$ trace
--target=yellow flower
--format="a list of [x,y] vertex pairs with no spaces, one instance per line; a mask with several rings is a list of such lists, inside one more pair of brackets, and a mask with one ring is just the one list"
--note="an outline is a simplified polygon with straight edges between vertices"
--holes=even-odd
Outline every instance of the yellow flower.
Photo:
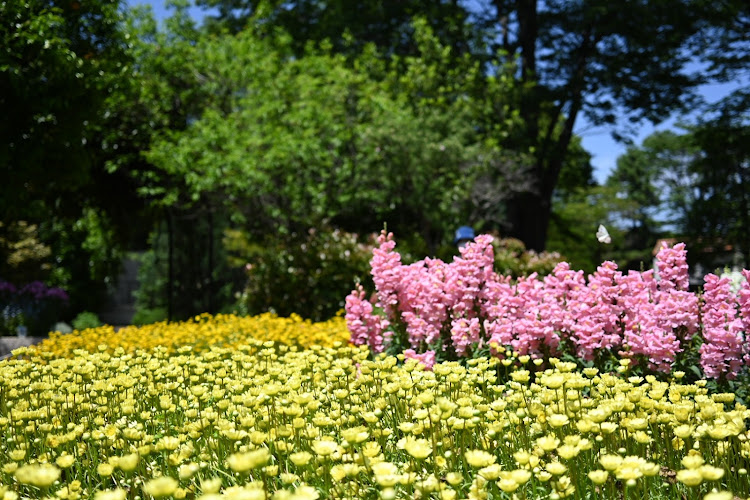
[[599,485],[603,484],[607,480],[608,476],[608,472],[605,470],[593,470],[588,473],[589,478],[594,484]]
[[121,488],[117,488],[113,490],[97,491],[94,497],[94,500],[125,500],[127,497],[127,491]]
[[485,467],[483,467],[478,470],[478,474],[488,481],[495,480],[501,475],[502,469],[499,464],[492,464]]
[[388,462],[379,462],[371,465],[371,469],[373,473],[377,476],[388,475],[394,475],[398,473],[397,466],[392,463]]
[[708,433],[711,438],[718,440],[722,440],[726,438],[734,433],[734,429],[730,426],[725,424],[720,426],[714,426],[708,429]]
[[583,371],[584,375],[589,378],[592,378],[598,374],[599,370],[596,368],[584,368]]
[[625,424],[629,431],[642,430],[646,429],[648,426],[648,421],[644,418],[632,418]]
[[488,466],[496,462],[496,457],[492,454],[482,450],[469,450],[465,452],[465,457],[469,465],[476,468],[480,468]]
[[339,482],[346,477],[346,472],[341,464],[335,464],[330,470],[330,475],[334,481]]
[[527,383],[530,379],[530,372],[527,370],[517,370],[510,373],[511,377],[513,381],[520,383]]
[[32,465],[25,465],[18,468],[15,472],[15,476],[18,481],[24,484],[28,484],[42,488],[48,488],[59,479],[61,472],[59,468],[51,464],[36,464]]
[[519,486],[524,484],[529,481],[532,476],[531,470],[523,469],[516,469],[507,473],[506,477],[516,482]]
[[208,494],[217,493],[220,489],[223,481],[219,478],[211,478],[209,479],[203,479],[201,482],[201,489],[204,494]]
[[638,431],[633,434],[633,439],[637,442],[641,444],[647,444],[654,440],[646,433],[642,431]]
[[565,415],[557,414],[552,414],[547,419],[548,423],[554,428],[558,428],[566,425],[570,422],[569,418]]
[[703,497],[703,500],[733,500],[734,494],[727,491],[723,491],[719,492],[715,491],[709,493]]
[[516,490],[520,486],[517,482],[513,480],[508,478],[509,479],[502,479],[496,483],[503,492],[510,493]]
[[601,423],[605,421],[609,416],[611,412],[610,412],[605,409],[601,408],[596,408],[588,412],[588,418],[591,422],[596,423]]
[[560,457],[567,460],[573,458],[578,455],[580,451],[578,447],[565,444],[557,448],[557,452]]
[[320,498],[319,494],[316,489],[308,485],[302,485],[297,487],[294,493],[294,500],[316,500]]
[[132,453],[119,457],[117,464],[118,467],[125,472],[130,472],[134,471],[137,467],[139,461],[139,457],[138,453]]
[[179,478],[182,480],[187,480],[193,477],[200,469],[200,465],[193,463],[187,463],[180,466],[178,470]]
[[660,466],[657,464],[649,462],[645,462],[647,463],[641,464],[640,469],[644,476],[652,477],[657,475],[660,471]]
[[702,465],[699,470],[704,480],[712,481],[720,479],[724,476],[724,470],[720,468],[708,465]]
[[528,464],[530,459],[531,455],[528,451],[524,450],[519,450],[513,454],[513,456],[518,465],[524,465]]
[[73,455],[65,454],[58,457],[55,462],[60,468],[64,469],[70,467],[75,462],[75,458]]
[[97,466],[97,474],[101,476],[111,476],[114,470],[114,466],[112,464],[108,463],[102,463]]
[[380,495],[381,500],[395,500],[397,496],[397,491],[390,487],[381,490]]
[[537,446],[546,452],[554,450],[559,446],[560,440],[556,437],[552,435],[547,435],[537,439],[536,442]]
[[548,481],[552,478],[552,474],[549,472],[545,470],[541,470],[535,474],[537,479],[538,479],[543,482],[547,482]]
[[605,470],[609,471],[613,471],[617,469],[621,465],[623,460],[621,456],[617,455],[606,454],[599,457],[599,461]]
[[372,458],[376,456],[380,453],[381,449],[380,445],[377,442],[372,441],[365,443],[362,447],[362,454],[368,458]]
[[304,452],[298,452],[294,453],[289,456],[290,460],[298,467],[305,466],[312,460],[313,456],[308,452],[302,451]]
[[461,474],[454,472],[449,472],[445,477],[446,480],[450,485],[455,486],[459,484],[463,481],[463,477]]
[[410,455],[415,458],[419,460],[427,458],[431,454],[433,450],[430,442],[425,439],[414,439],[407,436],[404,446],[405,451]]
[[681,462],[683,466],[689,469],[696,469],[700,467],[700,466],[704,464],[704,459],[699,455],[691,454],[684,457]]
[[343,439],[352,444],[357,444],[361,443],[365,441],[369,438],[369,433],[366,427],[362,426],[341,430],[341,434]]
[[312,444],[313,451],[319,456],[324,457],[330,456],[338,450],[338,444],[333,441],[323,440],[325,441],[314,441]]
[[143,487],[143,491],[147,494],[152,496],[155,498],[163,498],[172,495],[178,487],[178,482],[173,478],[166,476],[155,478],[147,481]]
[[610,434],[617,430],[618,426],[616,423],[612,422],[604,422],[600,424],[601,431],[606,434]]
[[[244,486],[233,486],[228,488],[223,492],[222,499],[235,500],[264,500],[267,498],[266,494],[262,489]],[[285,491],[284,489],[279,491]],[[287,498],[292,498],[291,496]]]
[[263,466],[262,470],[265,475],[270,477],[274,477],[278,475],[279,469],[278,465],[268,465],[264,467]]
[[677,472],[676,476],[677,480],[688,486],[697,486],[702,482],[703,478],[700,469],[685,469]]
[[234,472],[243,473],[267,464],[271,457],[268,448],[261,448],[259,449],[244,453],[236,453],[232,454],[227,458],[226,463]]
[[548,388],[554,390],[562,387],[565,382],[565,376],[560,373],[555,373],[555,374],[542,378],[542,384]]
[[567,467],[559,462],[551,462],[546,465],[545,469],[549,472],[554,475],[561,475],[567,471]]

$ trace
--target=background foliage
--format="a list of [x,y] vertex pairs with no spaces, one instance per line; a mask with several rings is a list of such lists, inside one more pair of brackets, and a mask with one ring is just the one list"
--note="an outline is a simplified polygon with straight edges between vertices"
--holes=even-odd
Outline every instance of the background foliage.
[[[138,302],[143,316],[184,318],[200,312],[232,309],[235,294],[245,286],[242,268],[228,262],[223,233],[243,234],[251,246],[289,250],[311,227],[367,235],[387,224],[417,255],[448,256],[453,230],[463,223],[519,239],[527,249],[557,251],[587,271],[607,257],[629,268],[648,264],[654,243],[661,237],[687,238],[710,269],[719,245],[748,258],[748,93],[744,88],[709,108],[697,96],[698,85],[746,78],[748,5],[734,0],[715,5],[693,0],[671,0],[656,7],[645,2],[522,2],[363,1],[355,11],[342,1],[200,0],[198,6],[215,8],[201,24],[188,15],[189,1],[173,1],[171,15],[159,24],[148,10],[112,1],[71,2],[34,0],[0,5],[0,113],[0,170],[3,174],[0,276],[21,285],[39,278],[71,292],[67,321],[81,311],[99,311],[116,281],[123,252],[148,250]],[[625,139],[643,120],[657,121],[689,109],[703,109],[702,119],[686,121],[685,135],[662,134],[630,148],[605,186],[595,186],[589,157],[574,132],[582,116]],[[592,236],[600,222],[609,226],[614,244],[603,248]],[[293,278],[278,277],[293,287]]]

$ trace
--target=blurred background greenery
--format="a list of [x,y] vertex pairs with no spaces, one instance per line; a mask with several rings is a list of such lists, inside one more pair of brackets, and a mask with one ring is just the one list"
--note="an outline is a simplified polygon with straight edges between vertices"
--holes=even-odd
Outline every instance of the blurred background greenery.
[[[315,320],[334,315],[356,279],[366,280],[372,236],[385,226],[395,233],[406,259],[457,255],[451,237],[460,224],[499,235],[498,269],[513,275],[549,271],[560,258],[589,272],[607,258],[626,268],[651,267],[652,250],[661,238],[687,241],[692,265],[706,271],[750,261],[750,91],[742,86],[716,103],[703,102],[698,87],[711,82],[748,81],[750,11],[746,2],[729,0],[720,4],[691,0],[658,2],[583,0],[569,2],[400,0],[351,2],[217,0],[171,1],[168,18],[157,20],[149,9],[113,0],[11,0],[0,4],[0,172],[0,279],[17,287],[36,281],[64,289],[70,297],[58,319],[71,320],[83,312],[106,314],[123,281],[125,257],[139,261],[137,286],[122,293],[136,302],[127,320],[139,323],[224,311],[297,313]],[[590,156],[573,130],[583,120],[608,129],[629,146],[604,184],[595,182]],[[638,144],[628,142],[636,126],[683,115],[679,132],[658,132]],[[612,235],[612,245],[599,244],[594,233],[604,223]],[[95,324],[98,319],[84,314],[78,324]]]

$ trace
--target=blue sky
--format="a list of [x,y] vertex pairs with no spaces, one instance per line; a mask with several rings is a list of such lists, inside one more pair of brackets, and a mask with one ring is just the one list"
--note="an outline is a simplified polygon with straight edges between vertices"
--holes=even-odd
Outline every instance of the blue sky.
[[[592,164],[595,168],[594,175],[599,184],[605,181],[609,173],[616,165],[617,158],[625,152],[627,146],[614,140],[611,136],[612,129],[608,127],[593,128],[583,120],[579,118],[575,132],[581,137],[584,148],[592,154]],[[679,133],[682,131],[675,125],[680,119],[690,122],[693,116],[682,117],[675,115],[655,126],[647,121],[639,125],[637,135],[633,139],[635,144],[639,144],[648,136],[656,131],[672,129]],[[739,82],[732,83],[703,85],[699,89],[700,93],[708,103],[715,103],[743,85]]]
[[[610,171],[615,167],[618,156],[624,153],[626,146],[614,140],[611,136],[612,129],[608,127],[592,127],[579,117],[575,132],[581,137],[584,148],[591,153],[595,179],[601,184],[605,181]],[[741,83],[735,83],[705,85],[700,88],[700,92],[707,102],[715,102],[740,87]],[[640,144],[644,138],[657,130],[676,129],[675,125],[680,117],[674,116],[668,120],[655,126],[647,122],[640,124],[637,135],[634,139],[635,144]],[[166,7],[166,0],[126,0],[128,5],[151,5],[156,19],[164,19],[169,13]],[[204,11],[194,7],[190,11],[192,16],[199,19],[203,17]]]

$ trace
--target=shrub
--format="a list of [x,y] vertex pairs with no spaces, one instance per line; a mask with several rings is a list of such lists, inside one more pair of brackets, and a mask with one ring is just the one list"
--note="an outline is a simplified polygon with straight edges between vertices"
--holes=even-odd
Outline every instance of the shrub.
[[514,238],[493,238],[492,244],[494,249],[494,269],[499,274],[518,278],[535,273],[540,276],[545,276],[552,273],[557,264],[564,260],[558,252],[544,252],[538,253],[532,250],[527,250],[522,241]]
[[164,321],[167,321],[167,312],[166,308],[158,307],[152,308],[138,307],[135,312],[131,322],[134,325],[141,326]]
[[96,314],[92,312],[85,311],[80,313],[73,319],[72,323],[72,327],[76,330],[82,330],[90,328],[94,328],[102,326],[102,322]]
[[366,243],[361,243],[357,235],[336,229],[311,229],[303,234],[296,234],[284,239],[280,238],[267,241],[265,245],[252,245],[240,235],[233,235],[234,243],[228,246],[235,249],[235,253],[244,253],[246,265],[247,284],[239,299],[239,313],[253,315],[268,311],[284,316],[296,314],[314,321],[320,321],[332,317],[344,307],[343,297],[356,281],[371,283],[369,276],[369,259],[373,248],[374,236]]
[[4,335],[16,335],[16,328],[21,325],[26,326],[29,336],[44,336],[49,332],[56,320],[60,318],[68,304],[69,298],[66,292],[60,288],[50,287],[39,281],[32,282],[20,287],[8,282],[0,280],[0,310],[2,314],[0,318],[0,332]]
[[51,332],[58,332],[64,334],[68,334],[73,332],[73,328],[68,323],[62,322],[58,322],[53,325]]

